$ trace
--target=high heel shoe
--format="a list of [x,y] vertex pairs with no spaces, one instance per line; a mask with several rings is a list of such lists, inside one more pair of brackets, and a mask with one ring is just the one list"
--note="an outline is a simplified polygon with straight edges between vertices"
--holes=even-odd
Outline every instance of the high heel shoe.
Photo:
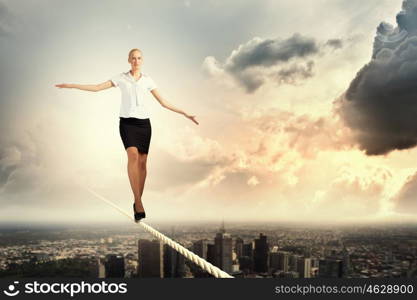
[[133,204],[134,214],[135,222],[137,222],[141,220],[141,219],[146,217],[146,216],[145,212],[136,212],[135,203]]

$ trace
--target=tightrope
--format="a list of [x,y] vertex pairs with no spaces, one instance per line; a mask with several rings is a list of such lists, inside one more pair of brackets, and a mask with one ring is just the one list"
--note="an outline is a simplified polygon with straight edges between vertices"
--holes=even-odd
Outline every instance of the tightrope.
[[195,254],[184,247],[178,243],[167,237],[147,224],[142,221],[142,220],[137,223],[135,221],[133,214],[129,214],[109,200],[87,187],[78,183],[82,187],[98,198],[114,208],[135,222],[135,224],[140,225],[147,231],[160,240],[167,244],[174,249],[209,273],[217,278],[234,278],[234,277]]

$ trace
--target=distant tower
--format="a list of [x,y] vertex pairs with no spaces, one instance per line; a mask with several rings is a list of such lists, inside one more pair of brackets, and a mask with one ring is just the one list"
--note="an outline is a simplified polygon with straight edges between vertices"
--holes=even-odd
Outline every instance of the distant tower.
[[176,277],[181,278],[185,276],[185,261],[184,256],[177,252],[177,251],[166,244],[163,245],[164,248],[163,255],[164,264],[163,268],[164,272],[164,278]]
[[269,248],[267,240],[267,236],[260,233],[259,239],[255,239],[254,258],[254,271],[259,273],[268,272],[268,260]]
[[104,259],[103,261],[100,257],[98,260],[98,263],[97,278],[105,278],[105,266]]
[[302,258],[298,260],[297,270],[300,276],[300,278],[311,278],[311,258]]
[[278,254],[278,269],[283,271],[284,272],[289,272],[289,259],[290,253],[285,251],[279,251]]
[[105,277],[108,278],[123,278],[125,274],[125,270],[124,257],[121,255],[109,254],[106,256],[105,267]]
[[203,240],[200,240],[193,242],[193,252],[204,259],[207,259],[208,257],[208,241],[205,239],[201,239]]
[[138,277],[156,277],[163,278],[164,271],[163,270],[163,243],[157,240],[150,241],[146,239],[140,239],[138,242]]
[[417,261],[414,257],[410,262],[408,271],[407,272],[407,277],[410,278],[417,278]]
[[270,252],[269,257],[269,266],[270,270],[272,273],[277,271],[280,270],[279,262],[279,258],[278,247],[276,246],[274,246]]
[[222,233],[226,233],[224,222],[224,220],[222,220],[222,224],[220,229],[219,232]]
[[235,241],[235,250],[237,258],[241,258],[239,257],[243,256],[243,247],[244,243],[243,239],[242,239],[238,237],[237,237]]
[[343,277],[348,277],[351,273],[351,268],[350,257],[349,253],[347,249],[344,244],[343,249]]
[[289,271],[297,271],[298,267],[298,261],[300,260],[300,256],[295,254],[290,254],[289,257]]
[[341,278],[343,274],[343,263],[341,260],[337,259],[321,259],[319,262],[319,276],[317,277],[328,278]]
[[225,226],[224,227],[224,220],[221,227],[219,231],[216,235],[214,242],[214,264],[220,268],[224,271],[228,273],[232,273],[232,239],[230,234],[226,233]]

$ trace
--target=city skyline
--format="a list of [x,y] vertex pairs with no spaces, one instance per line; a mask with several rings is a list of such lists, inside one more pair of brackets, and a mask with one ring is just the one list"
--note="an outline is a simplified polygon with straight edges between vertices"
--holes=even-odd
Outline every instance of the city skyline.
[[[236,277],[247,278],[270,278],[274,277],[287,278],[397,278],[401,277],[414,278],[417,274],[417,261],[416,226],[382,226],[378,228],[311,228],[306,226],[298,228],[275,226],[262,229],[257,226],[247,227],[230,223],[230,231],[222,222],[217,228],[198,225],[173,228],[165,227],[162,231],[168,231],[179,243],[207,261]],[[0,230],[2,237],[0,248],[0,277],[17,276],[69,276],[103,278],[122,278],[149,277],[164,278],[177,277],[182,278],[211,277],[209,274],[167,245],[163,245],[160,241],[131,229],[127,230],[121,227],[97,230],[85,229],[50,229],[49,231],[33,229],[26,230]]]
[[112,208],[103,204],[82,186],[87,186],[132,214],[133,196],[126,171],[127,157],[118,133],[119,91],[114,88],[97,93],[74,90],[58,89],[53,85],[63,83],[98,84],[129,68],[126,56],[131,48],[142,48],[144,59],[143,71],[151,76],[168,102],[197,117],[198,127],[183,116],[164,110],[149,94],[152,134],[143,202],[149,223],[187,221],[267,223],[279,221],[318,224],[367,224],[417,222],[417,166],[415,159],[417,152],[413,113],[416,65],[410,62],[416,53],[413,42],[417,31],[412,20],[417,0],[371,0],[263,1],[162,1],[125,1],[123,5],[110,1],[44,1],[30,2],[0,0],[0,42],[2,71],[6,75],[1,82],[0,125],[0,217],[2,224],[90,224],[125,224],[126,219]]

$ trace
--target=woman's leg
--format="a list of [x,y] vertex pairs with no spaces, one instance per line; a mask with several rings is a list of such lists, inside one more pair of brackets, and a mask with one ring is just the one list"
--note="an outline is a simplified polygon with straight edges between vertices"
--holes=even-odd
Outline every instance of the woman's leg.
[[[129,147],[126,149],[128,157],[128,161],[127,168],[129,179],[134,196],[135,200],[136,210],[138,212],[143,212],[144,210],[142,203],[141,198],[143,191],[144,179],[142,174],[144,154],[139,152],[138,151],[137,147]],[[145,158],[145,171],[146,169],[146,156]]]
[[147,159],[148,154],[139,152],[138,166],[139,176],[139,200],[140,204],[135,204],[138,206],[136,207],[141,207],[143,210],[143,207],[141,199],[143,193],[147,171],[146,165]]

